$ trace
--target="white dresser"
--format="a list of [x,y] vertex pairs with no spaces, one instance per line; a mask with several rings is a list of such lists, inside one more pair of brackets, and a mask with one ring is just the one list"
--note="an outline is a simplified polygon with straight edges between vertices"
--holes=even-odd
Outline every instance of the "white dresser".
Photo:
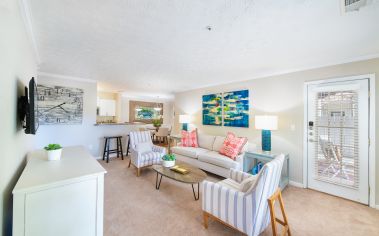
[[62,150],[62,157],[60,161],[47,161],[47,156],[44,150],[40,150],[29,153],[27,159],[27,164],[13,191],[13,236],[103,236],[103,213],[104,191],[104,175],[106,171],[89,153],[84,147],[67,147]]

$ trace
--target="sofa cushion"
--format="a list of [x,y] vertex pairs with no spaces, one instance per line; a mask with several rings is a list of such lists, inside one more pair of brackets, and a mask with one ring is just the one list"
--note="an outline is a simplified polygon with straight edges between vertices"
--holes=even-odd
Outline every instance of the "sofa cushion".
[[214,151],[207,151],[209,152],[202,153],[198,155],[198,160],[225,168],[229,169],[231,168],[238,169],[238,167],[239,163],[229,158]]
[[198,137],[198,141],[199,147],[204,148],[210,150],[212,150],[213,145],[215,138],[216,137],[211,135],[201,134],[199,132]]
[[225,138],[224,136],[215,136],[215,139],[212,150],[218,152],[219,152],[223,145]]
[[185,147],[180,146],[176,146],[171,148],[172,153],[173,153],[185,156],[190,157],[197,159],[198,156],[202,153],[208,152],[208,150],[203,148]]

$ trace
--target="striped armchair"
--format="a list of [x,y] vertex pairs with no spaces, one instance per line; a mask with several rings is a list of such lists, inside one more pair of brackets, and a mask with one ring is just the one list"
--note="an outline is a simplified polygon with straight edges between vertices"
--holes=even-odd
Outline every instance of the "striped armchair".
[[[270,213],[267,199],[275,192],[278,187],[285,155],[278,155],[274,160],[266,164],[258,174],[254,183],[246,192],[242,192],[232,187],[228,187],[220,182],[215,183],[204,181],[203,186],[203,198],[202,206],[204,217],[204,227],[208,228],[208,218],[211,217],[224,224],[250,236],[258,236],[270,224]],[[230,179],[223,180],[236,183],[240,183],[245,179],[251,176],[250,174],[230,169]]]
[[[164,147],[160,147],[155,145],[153,145],[150,131],[136,131],[134,132],[130,132],[129,136],[130,140],[131,156],[129,166],[129,168],[132,163],[137,169],[137,176],[140,176],[140,172],[141,168],[152,165],[161,163],[161,158],[166,154],[166,150]],[[141,144],[144,143],[143,148],[139,147],[139,144]]]

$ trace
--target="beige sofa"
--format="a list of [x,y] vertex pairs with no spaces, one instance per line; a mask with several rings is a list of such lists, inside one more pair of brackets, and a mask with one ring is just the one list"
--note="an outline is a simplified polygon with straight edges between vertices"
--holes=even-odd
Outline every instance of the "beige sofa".
[[203,134],[198,134],[198,142],[199,146],[198,148],[190,147],[183,147],[178,144],[178,146],[172,147],[171,150],[176,156],[177,160],[185,162],[198,167],[204,170],[226,178],[229,176],[229,169],[232,168],[238,170],[243,170],[243,159],[244,153],[249,146],[249,149],[256,147],[254,145],[246,143],[241,152],[237,157],[235,161],[219,153],[219,151],[223,144],[225,137],[221,136],[215,136]]

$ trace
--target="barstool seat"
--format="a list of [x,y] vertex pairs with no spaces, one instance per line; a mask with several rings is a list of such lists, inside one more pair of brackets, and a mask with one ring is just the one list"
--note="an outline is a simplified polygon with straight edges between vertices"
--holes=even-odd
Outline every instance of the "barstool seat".
[[[117,153],[117,159],[121,153],[122,160],[124,160],[122,146],[122,136],[106,136],[104,137],[105,141],[103,156],[103,159],[104,161],[106,157],[106,159],[107,164],[109,161],[109,154],[113,153]],[[110,149],[110,143],[112,139],[116,139],[117,148],[115,149]]]

